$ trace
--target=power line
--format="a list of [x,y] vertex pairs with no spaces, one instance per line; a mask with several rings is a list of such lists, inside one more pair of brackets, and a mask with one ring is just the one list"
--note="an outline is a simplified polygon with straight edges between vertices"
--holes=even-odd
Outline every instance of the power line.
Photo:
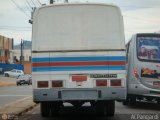
[[40,1],[38,0],[37,0],[40,5],[42,5]]
[[26,1],[24,1],[24,3],[28,11],[32,11],[32,8],[28,5]]
[[30,3],[29,4],[28,0],[26,0],[26,2],[31,9],[32,9],[32,7]]
[[34,6],[35,8],[36,6],[36,4],[32,1],[34,0],[31,0],[31,1]]
[[4,27],[13,28],[31,28],[33,27],[21,26],[0,26],[1,27],[6,28]]
[[0,30],[5,30],[14,31],[12,30],[17,31],[32,31],[28,29],[29,30],[25,29],[27,30],[21,29],[17,29],[5,28],[0,28]]
[[159,8],[159,6],[136,6],[130,5],[132,6],[120,6],[120,7],[133,8]]
[[156,23],[157,25],[159,21],[155,21],[150,19],[145,19],[137,17],[127,16],[129,15],[123,15],[124,17],[128,17],[133,19],[143,21],[151,23]]
[[11,0],[18,9],[22,12],[28,17],[30,18],[30,17],[19,5],[13,0]]

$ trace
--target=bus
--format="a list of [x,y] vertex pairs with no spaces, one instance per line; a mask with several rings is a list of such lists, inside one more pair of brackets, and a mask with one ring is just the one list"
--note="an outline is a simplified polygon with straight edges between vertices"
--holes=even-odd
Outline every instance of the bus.
[[57,4],[47,5],[37,8],[34,13],[33,18],[32,45],[32,69],[33,91],[33,98],[34,102],[40,103],[41,113],[42,117],[47,117],[50,115],[58,115],[60,110],[64,105],[65,102],[70,103],[77,108],[81,107],[84,103],[89,102],[91,107],[95,108],[98,114],[109,116],[113,116],[115,111],[115,100],[122,100],[126,99],[126,71],[125,62],[126,58],[124,32],[122,15],[118,6],[99,3],[70,3],[68,4]]
[[126,51],[127,55],[126,54],[127,60],[127,99],[122,103],[125,105],[129,104],[129,103],[133,104],[138,100],[140,101],[157,102],[159,105],[160,101],[160,34],[156,33],[138,33],[134,35],[133,35],[131,39],[127,44],[126,46],[127,52]]

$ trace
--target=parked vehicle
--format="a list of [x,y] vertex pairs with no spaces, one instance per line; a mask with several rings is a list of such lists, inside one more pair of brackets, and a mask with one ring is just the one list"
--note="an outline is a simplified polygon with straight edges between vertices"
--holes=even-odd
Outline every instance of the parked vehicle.
[[18,77],[16,82],[17,86],[20,85],[25,84],[32,85],[32,79],[31,75],[26,74],[28,75],[22,75]]
[[7,77],[18,77],[25,74],[24,73],[22,70],[12,69],[14,70],[4,72],[4,76]]
[[51,110],[52,115],[57,115],[64,102],[68,102],[77,107],[81,107],[86,102],[90,102],[96,109],[98,114],[109,116],[113,116],[115,111],[115,100],[122,100],[126,98],[126,76],[125,61],[126,57],[123,25],[123,20],[121,12],[117,6],[105,4],[100,4],[80,3],[78,4],[62,4],[46,5],[36,9],[33,17],[32,52],[32,67],[33,89],[33,101],[41,104],[41,115],[45,117],[49,116]]
[[132,36],[131,40],[128,42],[127,47],[127,90],[127,99],[122,103],[125,105],[129,104],[129,103],[133,104],[137,101],[135,100],[152,101],[157,101],[157,103],[160,103],[160,34],[156,33],[139,33],[137,34]]

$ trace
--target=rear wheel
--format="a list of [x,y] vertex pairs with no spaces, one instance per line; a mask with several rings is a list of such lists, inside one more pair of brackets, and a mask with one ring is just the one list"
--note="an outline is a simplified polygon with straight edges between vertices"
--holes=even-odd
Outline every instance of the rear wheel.
[[136,97],[134,96],[130,96],[129,102],[132,106],[133,105],[136,103]]
[[40,104],[41,116],[44,117],[49,117],[50,111],[50,104],[47,102],[43,102]]
[[160,106],[160,99],[157,99],[157,102]]
[[127,100],[125,100],[123,101],[122,102],[123,105],[128,105],[129,103],[129,101]]
[[60,108],[62,105],[62,103],[58,102],[54,102],[52,103],[51,104],[51,109],[50,107],[51,111],[51,116],[54,117],[58,116],[59,114]]
[[107,101],[106,112],[107,110],[107,116],[114,116],[115,110],[115,101],[113,100],[109,100],[111,101]]
[[122,103],[124,105],[128,105],[129,103],[129,98],[127,96],[126,100],[123,100]]
[[106,106],[106,102],[104,101],[97,101],[96,106],[96,111],[99,116],[106,116],[107,114]]

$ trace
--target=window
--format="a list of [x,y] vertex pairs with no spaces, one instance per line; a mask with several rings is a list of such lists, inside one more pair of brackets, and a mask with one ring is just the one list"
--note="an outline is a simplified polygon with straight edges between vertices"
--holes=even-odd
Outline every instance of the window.
[[15,72],[17,71],[13,69],[12,71],[11,69],[11,72]]
[[21,73],[21,71],[17,71],[17,73]]
[[155,37],[151,36],[153,37],[149,36],[151,37],[138,37],[137,40],[137,55],[140,60],[149,61],[160,61],[160,37]]

